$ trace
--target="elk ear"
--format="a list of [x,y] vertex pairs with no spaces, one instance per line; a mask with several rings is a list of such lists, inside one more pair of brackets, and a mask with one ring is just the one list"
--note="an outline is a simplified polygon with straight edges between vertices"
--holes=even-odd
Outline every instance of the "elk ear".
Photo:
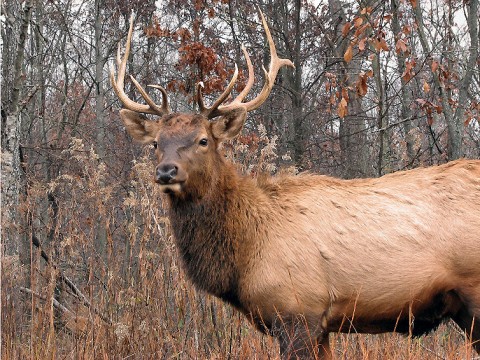
[[214,137],[222,141],[234,138],[241,130],[245,122],[247,113],[246,109],[242,107],[234,109],[222,117],[218,120],[212,123],[212,133]]
[[120,112],[120,116],[129,134],[136,140],[142,143],[154,142],[156,134],[158,130],[158,127],[156,122],[149,120],[142,114],[132,111],[123,108]]

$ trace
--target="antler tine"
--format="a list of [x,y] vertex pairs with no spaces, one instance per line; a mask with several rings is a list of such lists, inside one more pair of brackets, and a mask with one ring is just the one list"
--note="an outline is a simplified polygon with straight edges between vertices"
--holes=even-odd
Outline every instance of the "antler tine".
[[199,111],[201,114],[205,114],[206,113],[208,109],[205,106],[202,93],[202,89],[204,88],[204,84],[201,80],[197,85],[197,100],[196,98],[199,107]]
[[294,67],[294,64],[288,59],[283,59],[278,57],[275,45],[272,36],[265,18],[261,10],[259,9],[260,14],[262,22],[266,35],[269,46],[271,56],[268,74],[264,68],[265,76],[265,83],[263,88],[259,95],[253,99],[248,102],[242,105],[246,107],[247,111],[251,111],[256,109],[264,103],[268,97],[273,87],[277,74],[281,67],[285,66]]
[[121,56],[120,44],[118,47],[116,60],[118,71],[117,79],[115,79],[115,71],[112,65],[110,67],[110,79],[113,89],[120,100],[127,109],[137,112],[153,114],[161,116],[170,112],[168,101],[165,90],[157,85],[152,87],[161,88],[162,96],[162,106],[160,107],[154,102],[138,82],[131,76],[130,77],[135,86],[147,103],[147,105],[138,103],[130,99],[126,94],[124,90],[124,81],[126,69],[126,65],[129,55],[133,30],[134,15],[132,14],[130,20],[130,24],[125,47],[125,52],[123,58]]
[[203,87],[203,83],[201,81],[197,86],[197,102],[199,106],[200,113],[208,118],[213,118],[220,115],[216,113],[221,103],[225,101],[232,91],[238,77],[238,68],[235,63],[235,70],[233,75],[227,87],[224,91],[214,103],[211,107],[206,107],[204,103],[202,92]]
[[168,101],[166,91],[164,88],[158,85],[147,85],[150,87],[155,88],[160,90],[162,94],[162,106],[160,109],[158,106],[151,98],[141,85],[138,83],[134,77],[130,75],[130,78],[132,82],[147,103],[156,113],[160,115],[162,114],[166,114],[170,112],[168,105]]
[[244,54],[246,61],[248,69],[248,79],[247,83],[241,93],[236,97],[234,101],[236,102],[236,101],[240,102],[244,100],[244,99],[248,94],[252,87],[255,79],[253,66],[251,60],[247,51],[243,43],[241,49]]
[[148,87],[154,88],[160,91],[162,95],[162,110],[163,110],[165,114],[167,114],[171,112],[168,101],[168,96],[166,90],[162,86],[154,84],[149,84]]
[[[276,49],[272,36],[265,18],[260,8],[259,11],[269,46],[271,58],[268,72],[262,67],[265,74],[265,83],[260,93],[253,99],[244,103],[242,102],[245,98],[252,87],[254,82],[254,73],[252,64],[249,56],[243,45],[242,50],[245,56],[248,68],[249,78],[245,87],[239,95],[230,103],[226,105],[221,105],[228,95],[223,97],[224,93],[220,97],[207,111],[201,113],[204,114],[210,119],[227,113],[238,108],[243,108],[247,111],[251,111],[256,109],[264,103],[268,97],[273,87],[277,75],[280,68],[284,66],[294,67],[294,64],[288,59],[279,58]],[[204,110],[203,99],[199,99],[199,107]],[[227,92],[230,93],[231,89],[226,89],[230,91]]]

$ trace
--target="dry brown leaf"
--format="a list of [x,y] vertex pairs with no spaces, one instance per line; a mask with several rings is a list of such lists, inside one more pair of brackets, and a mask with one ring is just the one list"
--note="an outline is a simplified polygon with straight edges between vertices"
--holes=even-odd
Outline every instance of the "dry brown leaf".
[[342,29],[342,33],[343,37],[346,37],[347,36],[349,32],[351,27],[351,23],[349,22],[345,23],[345,24]]
[[365,50],[367,38],[363,38],[359,41],[358,48],[360,51],[364,51]]
[[399,39],[396,44],[396,52],[398,53],[402,52],[406,52],[407,50],[407,46],[404,40],[400,39]]
[[354,25],[357,29],[359,27],[363,24],[363,19],[360,17],[358,17],[354,19]]
[[367,93],[368,88],[367,83],[367,75],[365,74],[361,74],[358,79],[356,85],[357,94],[361,97],[365,96]]
[[344,55],[344,58],[345,62],[349,63],[352,60],[353,56],[353,49],[351,45],[349,45]]
[[430,92],[430,85],[426,82],[428,81],[424,80],[423,85],[423,91],[426,93]]
[[338,116],[343,119],[348,113],[348,108],[347,110],[348,105],[347,100],[344,98],[343,97],[339,103],[337,111]]
[[381,49],[385,51],[389,51],[389,48],[387,43],[386,42],[385,38],[382,37],[380,40],[380,45]]

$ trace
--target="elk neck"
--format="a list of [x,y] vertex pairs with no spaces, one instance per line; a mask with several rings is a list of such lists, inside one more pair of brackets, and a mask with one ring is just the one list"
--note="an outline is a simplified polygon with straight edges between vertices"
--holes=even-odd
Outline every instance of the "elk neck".
[[262,238],[260,232],[265,231],[268,213],[260,210],[269,207],[260,205],[265,197],[261,190],[256,186],[255,181],[248,177],[239,175],[234,165],[221,159],[222,164],[217,165],[211,179],[203,181],[204,195],[200,197],[192,197],[178,198],[169,194],[170,205],[169,217],[180,254],[185,268],[190,279],[198,286],[204,290],[229,302],[238,308],[242,308],[239,291],[243,273],[252,260],[251,253],[255,254],[260,245],[255,242]]

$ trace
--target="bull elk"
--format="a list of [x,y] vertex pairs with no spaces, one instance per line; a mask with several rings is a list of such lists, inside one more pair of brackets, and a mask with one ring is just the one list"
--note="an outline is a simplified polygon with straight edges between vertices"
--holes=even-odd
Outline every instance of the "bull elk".
[[[204,103],[201,83],[197,88],[198,113],[171,113],[165,89],[157,85],[151,85],[162,93],[162,102],[159,106],[132,76],[131,80],[147,104],[132,101],[124,92],[125,69],[130,47],[133,24],[132,16],[123,59],[118,49],[117,60],[118,76],[112,66],[110,74],[113,89],[125,108],[119,112],[127,130],[136,141],[154,144],[158,164],[155,169],[155,181],[168,196],[170,220],[180,255],[189,278],[198,287],[241,310],[258,329],[279,339],[282,358],[331,357],[328,334],[332,332],[380,333],[393,331],[418,336],[435,329],[443,320],[451,318],[464,330],[476,350],[480,352],[480,160],[458,160],[440,166],[397,172],[379,178],[344,180],[316,174],[282,175],[255,179],[239,174],[235,165],[226,160],[219,147],[223,141],[234,138],[242,129],[248,112],[258,108],[268,97],[280,67],[293,65],[290,60],[279,58],[265,18],[260,13],[272,59],[261,92],[251,100],[244,101],[254,82],[253,67],[246,51],[242,46],[250,76],[244,90],[229,103],[225,104],[237,79],[237,68],[226,89],[209,108]],[[157,121],[150,121],[143,114],[157,115]]]

